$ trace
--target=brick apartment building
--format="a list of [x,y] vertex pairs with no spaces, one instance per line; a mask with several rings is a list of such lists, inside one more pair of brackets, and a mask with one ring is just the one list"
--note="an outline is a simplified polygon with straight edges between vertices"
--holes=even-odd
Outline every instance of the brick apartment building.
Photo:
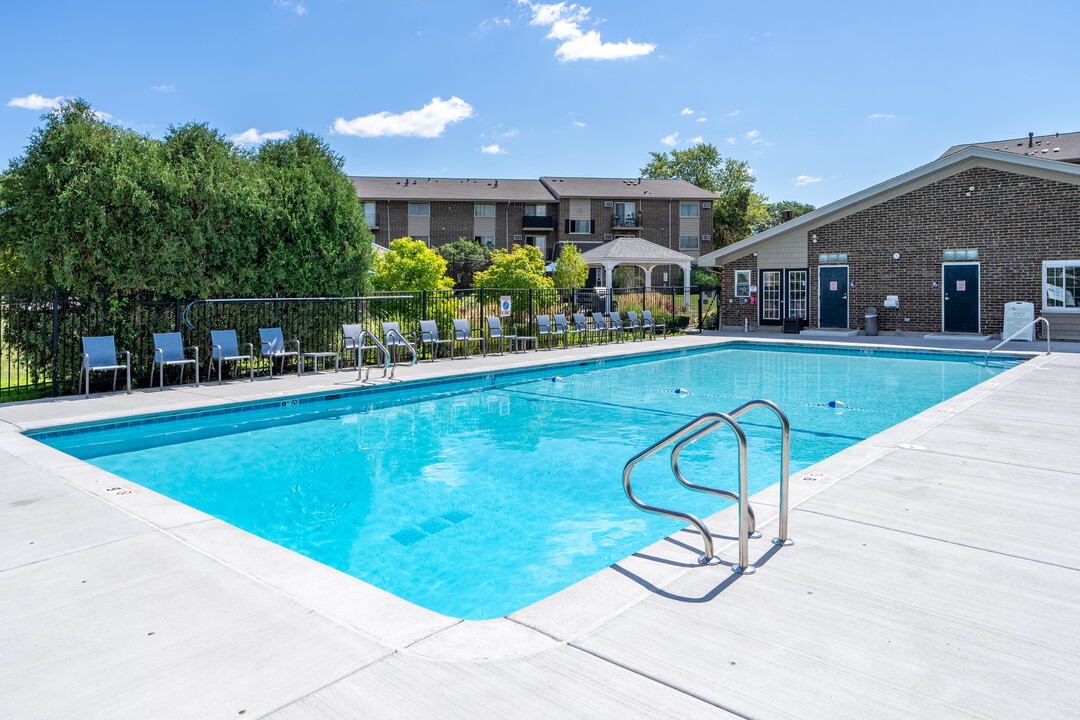
[[[696,258],[712,249],[713,194],[681,180],[543,177],[537,180],[497,179],[351,177],[378,245],[388,246],[391,240],[406,236],[423,240],[435,248],[465,237],[494,248],[509,249],[514,245],[533,245],[543,250],[546,262],[555,261],[563,243],[574,243],[583,252],[619,237],[637,237]],[[678,267],[662,266],[653,269],[652,286],[679,283]],[[595,271],[589,280],[596,282]]]
[[999,335],[1003,331],[1005,303],[1016,301],[1033,303],[1036,316],[1048,318],[1052,338],[1080,338],[1080,163],[1080,133],[1019,140],[952,148],[936,161],[699,258],[699,264],[722,268],[722,317],[724,325],[782,325],[785,318],[800,318],[809,329],[857,330],[864,328],[866,308],[877,308],[880,332],[943,333]]

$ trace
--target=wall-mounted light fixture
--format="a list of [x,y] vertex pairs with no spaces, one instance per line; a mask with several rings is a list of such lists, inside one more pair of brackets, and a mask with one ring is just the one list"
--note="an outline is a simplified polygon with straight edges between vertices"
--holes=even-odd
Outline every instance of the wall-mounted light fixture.
[[893,253],[892,258],[895,260],[899,260],[901,257],[901,253],[897,252]]
[[812,241],[813,243],[817,243],[818,239],[818,235],[814,234],[812,236]]
[[936,281],[934,281],[932,285],[933,290],[934,289],[938,289],[939,287],[939,283]]

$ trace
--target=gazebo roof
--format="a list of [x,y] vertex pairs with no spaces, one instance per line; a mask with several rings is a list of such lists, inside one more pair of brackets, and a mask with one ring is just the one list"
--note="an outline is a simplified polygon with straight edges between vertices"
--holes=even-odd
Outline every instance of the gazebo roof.
[[590,265],[599,265],[607,263],[625,263],[684,264],[692,262],[692,257],[640,238],[632,237],[620,237],[582,253],[581,257]]

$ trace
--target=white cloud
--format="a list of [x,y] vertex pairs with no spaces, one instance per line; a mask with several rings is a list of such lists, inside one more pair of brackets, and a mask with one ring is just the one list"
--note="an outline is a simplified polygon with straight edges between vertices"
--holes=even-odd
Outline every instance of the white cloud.
[[727,144],[733,145],[736,144],[736,139],[732,137],[730,137],[726,139]]
[[96,118],[100,120],[105,121],[112,119],[112,115],[108,113],[100,111],[93,111]]
[[868,119],[894,119],[895,115],[893,114],[879,113],[875,113],[868,116]]
[[55,110],[59,109],[61,100],[63,100],[63,96],[58,96],[54,98],[49,98],[31,93],[29,96],[21,98],[17,97],[12,98],[7,104],[10,107],[18,107],[33,110],[42,110],[46,109]]
[[446,126],[474,116],[473,108],[463,100],[455,96],[446,101],[436,97],[429,103],[419,110],[412,110],[399,114],[392,114],[385,111],[348,120],[341,117],[336,119],[333,128],[334,133],[364,137],[402,136],[433,138],[441,136]]
[[534,3],[529,0],[517,0],[518,5],[525,5],[533,14],[528,24],[535,26],[551,26],[547,38],[562,41],[554,54],[564,63],[580,60],[612,60],[636,57],[651,53],[656,46],[650,43],[635,43],[629,39],[617,43],[603,42],[597,30],[583,31],[580,24],[589,20],[590,8],[564,2],[554,3]]
[[799,175],[794,181],[795,186],[804,186],[809,184],[818,182],[822,181],[823,177],[816,177],[805,175]]
[[157,86],[151,86],[150,89],[156,92],[171,92],[175,91],[175,86],[171,85],[161,85]]
[[699,117],[698,119],[697,117],[697,122],[707,122],[707,118],[703,117]]
[[483,20],[477,28],[477,32],[480,33],[486,32],[493,29],[502,28],[510,28],[512,22],[507,18],[500,18],[497,17]]
[[585,127],[587,126],[585,122],[578,121],[574,121],[572,124],[575,126],[580,127]]
[[759,130],[752,130],[746,133],[746,138],[750,140],[752,144],[757,144],[763,142],[760,136],[761,134]]
[[495,144],[491,144],[493,145],[482,146],[480,150],[482,153],[499,155],[500,154],[508,154],[506,150],[502,149],[499,145]]
[[729,118],[730,117],[734,117],[740,114],[741,113],[741,109],[737,109],[733,111],[728,113]]
[[307,14],[307,10],[302,1],[294,3],[289,0],[274,0],[275,5],[295,13],[300,16]]
[[693,144],[698,144],[704,142],[704,140],[703,136],[697,136],[693,138],[688,141]]
[[681,115],[692,115],[695,113],[694,112],[691,108],[687,107],[681,111]]
[[661,139],[660,142],[665,145],[672,146],[678,144],[678,134],[680,133],[676,132]]
[[261,133],[255,128],[251,128],[243,132],[232,135],[227,138],[237,146],[258,145],[268,140],[279,140],[288,138],[291,132],[287,130],[271,131]]

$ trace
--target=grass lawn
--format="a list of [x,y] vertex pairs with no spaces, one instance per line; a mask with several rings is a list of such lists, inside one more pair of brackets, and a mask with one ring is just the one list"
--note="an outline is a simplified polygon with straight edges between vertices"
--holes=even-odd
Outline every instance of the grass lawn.
[[15,358],[10,355],[8,347],[2,347],[0,351],[0,402],[5,402],[29,400],[47,396],[51,393],[51,386],[47,378],[36,384],[31,384],[30,375],[27,368]]

